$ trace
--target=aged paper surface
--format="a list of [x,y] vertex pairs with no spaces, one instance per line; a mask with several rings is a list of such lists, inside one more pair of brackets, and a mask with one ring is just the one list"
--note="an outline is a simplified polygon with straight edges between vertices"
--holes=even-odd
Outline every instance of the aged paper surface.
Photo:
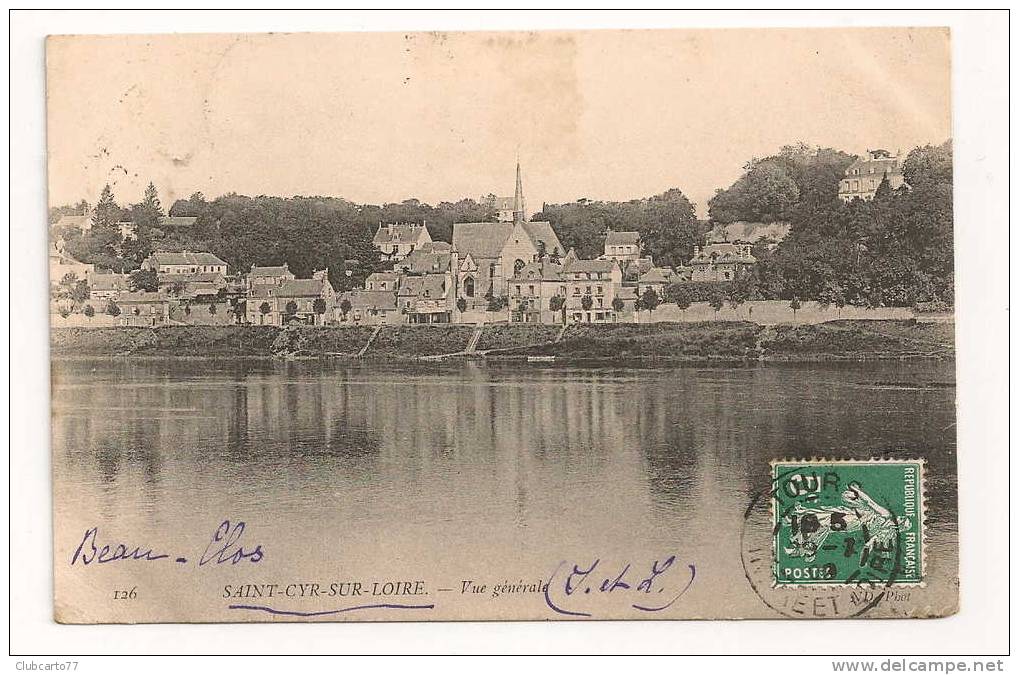
[[54,36],[47,43],[55,618],[65,623],[938,617],[956,612],[958,601],[952,190],[949,33],[937,28],[486,33]]

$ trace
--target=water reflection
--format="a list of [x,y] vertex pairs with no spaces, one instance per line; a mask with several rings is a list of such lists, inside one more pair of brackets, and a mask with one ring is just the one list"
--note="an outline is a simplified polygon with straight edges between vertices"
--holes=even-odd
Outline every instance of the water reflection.
[[309,564],[341,538],[369,557],[399,552],[407,565],[430,556],[450,565],[476,565],[478,552],[523,564],[546,564],[555,551],[675,549],[678,545],[736,575],[739,524],[750,493],[767,487],[769,460],[780,457],[926,456],[930,461],[929,490],[934,543],[954,557],[955,496],[954,388],[951,363],[882,364],[723,368],[592,369],[434,364],[389,369],[342,364],[205,361],[105,361],[54,363],[53,420],[57,533],[94,520],[116,524],[121,531],[207,527],[211,515],[239,514],[280,528],[286,544],[305,551]]

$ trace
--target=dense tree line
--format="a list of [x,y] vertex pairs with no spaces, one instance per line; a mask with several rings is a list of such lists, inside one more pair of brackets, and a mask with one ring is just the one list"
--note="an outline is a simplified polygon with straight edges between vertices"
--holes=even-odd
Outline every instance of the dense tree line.
[[573,247],[580,258],[594,258],[603,253],[604,239],[607,230],[640,232],[643,245],[643,253],[652,256],[656,264],[674,266],[684,264],[691,258],[693,247],[702,243],[706,227],[696,219],[694,206],[679,189],[671,189],[663,193],[647,198],[621,202],[592,201],[584,199],[564,204],[545,204],[542,211],[532,219],[549,221],[567,250]]
[[[782,243],[760,242],[753,250],[759,264],[729,287],[729,302],[754,299],[818,300],[830,304],[893,305],[953,301],[952,148],[949,140],[939,146],[923,146],[910,151],[904,162],[905,187],[893,191],[884,180],[875,199],[845,204],[838,199],[838,183],[854,157],[832,148],[813,149],[802,144],[784,147],[777,155],[749,161],[739,179],[708,201],[710,222],[697,221],[693,205],[678,188],[647,198],[618,202],[582,200],[564,204],[547,204],[533,219],[550,221],[564,246],[586,259],[602,254],[606,230],[640,232],[645,252],[660,265],[685,265],[711,226],[742,220],[757,222],[789,221],[792,229]],[[118,271],[134,271],[155,248],[207,250],[226,260],[233,272],[244,272],[252,265],[286,264],[300,277],[328,267],[334,287],[345,290],[360,284],[366,275],[383,267],[371,240],[380,223],[406,222],[427,223],[432,239],[451,242],[453,223],[494,221],[496,212],[494,196],[429,205],[414,199],[382,205],[361,205],[336,197],[249,197],[231,193],[209,201],[200,193],[173,203],[167,215],[195,217],[193,225],[161,220],[164,213],[155,185],[149,185],[141,202],[121,208],[107,185],[93,210],[93,229],[86,235],[77,230],[51,233],[65,240],[66,251],[78,259]],[[89,205],[82,203],[50,209],[51,226],[63,215],[82,213]],[[132,221],[136,235],[122,238],[117,222]]]
[[[837,196],[838,183],[851,157],[825,149],[812,154],[801,147],[783,150],[783,154],[795,156],[790,164],[803,168],[802,173],[785,174],[796,187],[796,198],[771,215],[791,223],[790,234],[776,247],[756,245],[753,252],[758,261],[751,276],[737,281],[735,293],[746,298],[814,299],[827,304],[873,306],[908,306],[923,302],[954,302],[952,176],[952,153],[950,140],[942,145],[917,147],[906,156],[902,170],[907,186],[893,191],[885,178],[873,200],[842,203]],[[754,162],[732,188],[751,201],[755,182],[747,177],[761,164]],[[725,218],[746,219],[752,214],[738,209],[721,211]],[[766,195],[775,195],[773,180],[765,188]],[[713,215],[719,213],[719,201],[712,200]],[[721,203],[733,204],[727,195]]]
[[[310,276],[313,271],[328,268],[334,287],[344,290],[359,285],[367,275],[382,268],[377,251],[370,242],[380,223],[409,222],[426,223],[433,239],[451,242],[453,222],[487,222],[495,219],[494,197],[445,202],[433,207],[414,199],[382,205],[361,205],[334,197],[249,197],[231,193],[209,201],[200,192],[174,202],[166,215],[197,218],[194,223],[182,224],[178,221],[161,221],[164,212],[154,185],[150,184],[141,203],[119,207],[109,186],[105,187],[93,212],[93,227],[87,234],[79,231],[53,232],[54,236],[64,239],[67,252],[78,259],[120,272],[135,271],[154,249],[210,251],[229,263],[232,272],[245,272],[252,265],[278,265],[286,263],[298,277]],[[62,215],[82,213],[84,204],[51,209],[50,222],[55,224]],[[132,221],[136,235],[122,238],[117,222]]]

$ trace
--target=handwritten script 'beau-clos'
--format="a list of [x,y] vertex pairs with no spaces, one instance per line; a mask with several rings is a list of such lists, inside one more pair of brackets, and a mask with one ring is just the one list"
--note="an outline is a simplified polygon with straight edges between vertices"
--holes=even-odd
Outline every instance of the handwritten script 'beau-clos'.
[[[87,565],[108,563],[120,561],[138,561],[151,562],[171,559],[171,554],[154,551],[151,546],[125,543],[101,543],[98,526],[87,529],[70,562],[72,566],[76,564]],[[241,541],[246,525],[243,521],[232,522],[225,520],[217,527],[198,562],[198,566],[229,564],[234,565],[244,561],[251,563],[259,563],[265,556],[261,543],[246,549]],[[188,559],[182,555],[171,560],[179,564],[187,564]]]

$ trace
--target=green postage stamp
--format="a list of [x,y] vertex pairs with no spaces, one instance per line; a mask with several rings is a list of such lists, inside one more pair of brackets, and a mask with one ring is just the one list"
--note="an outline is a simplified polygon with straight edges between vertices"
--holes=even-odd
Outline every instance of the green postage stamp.
[[771,463],[773,483],[772,504],[774,531],[774,586],[918,586],[924,583],[924,462],[920,460],[875,460],[862,461],[840,460],[775,461]]

